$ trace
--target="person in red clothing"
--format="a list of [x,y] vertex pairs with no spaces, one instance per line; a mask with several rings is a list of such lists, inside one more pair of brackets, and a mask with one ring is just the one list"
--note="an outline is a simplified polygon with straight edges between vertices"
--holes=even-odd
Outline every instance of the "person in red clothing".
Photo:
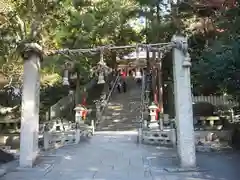
[[122,71],[121,74],[122,78],[125,79],[127,75],[125,71]]

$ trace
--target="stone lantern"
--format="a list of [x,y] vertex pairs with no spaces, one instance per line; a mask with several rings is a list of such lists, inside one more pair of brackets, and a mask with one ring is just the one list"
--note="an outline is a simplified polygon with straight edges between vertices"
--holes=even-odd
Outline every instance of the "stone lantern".
[[105,74],[107,74],[108,69],[109,69],[105,62],[104,63],[103,53],[103,49],[100,49],[100,61],[99,61],[97,66],[98,78],[98,82],[96,83],[100,84],[104,84],[105,82],[104,77],[105,79]]
[[152,103],[149,107],[150,113],[149,114],[151,118],[151,121],[155,121],[156,119],[156,112],[158,108],[155,104],[156,103]]
[[78,105],[74,108],[75,112],[75,122],[78,123],[83,123],[83,116],[87,110],[86,109],[86,108],[81,105]]
[[152,103],[148,108],[150,112],[149,113],[150,117],[150,121],[149,128],[158,128],[159,127],[158,122],[156,119],[156,114],[158,107],[154,104],[156,103]]
[[62,84],[65,86],[69,86],[70,85],[69,80],[69,71],[72,67],[72,64],[68,63],[65,63],[64,66],[63,80]]
[[83,119],[85,114],[86,114],[87,110],[84,106],[80,105],[78,105],[74,108],[75,112],[75,118],[76,128],[75,143],[77,144],[79,143],[81,138],[81,134],[80,125],[83,125],[84,123]]
[[105,83],[104,76],[104,72],[102,71],[100,72],[99,73],[98,78],[98,82],[96,83],[100,84],[104,84]]

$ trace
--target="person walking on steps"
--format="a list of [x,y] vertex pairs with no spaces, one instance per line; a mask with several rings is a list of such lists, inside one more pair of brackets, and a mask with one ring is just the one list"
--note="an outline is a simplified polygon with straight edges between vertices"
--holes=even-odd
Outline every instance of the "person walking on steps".
[[127,91],[127,87],[126,78],[127,74],[126,71],[122,71],[121,74],[122,84],[123,92],[125,93]]
[[108,82],[109,92],[112,88],[112,81],[110,81]]
[[126,81],[123,81],[122,88],[123,86],[123,91],[125,94],[127,90],[127,86]]
[[112,88],[112,84],[114,77],[114,72],[111,72],[109,76],[108,84],[109,90],[109,92]]
[[120,81],[118,81],[117,84],[117,89],[120,94],[121,92],[121,86],[122,86]]
[[141,86],[142,78],[142,74],[140,70],[137,70],[136,73],[135,80],[136,78],[136,83],[140,86]]
[[118,70],[117,72],[117,76],[119,76],[119,79],[117,81],[116,86],[118,93],[121,93],[121,70]]

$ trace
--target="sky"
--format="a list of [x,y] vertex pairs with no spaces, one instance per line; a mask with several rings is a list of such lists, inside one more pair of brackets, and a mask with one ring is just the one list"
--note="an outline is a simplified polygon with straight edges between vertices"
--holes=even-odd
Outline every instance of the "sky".
[[[145,27],[146,23],[146,18],[143,16],[139,17],[141,18],[137,18],[130,21],[130,25],[138,31],[139,30],[143,29]],[[163,16],[168,15],[170,11],[171,7],[170,1],[168,0],[163,0],[163,4],[160,5],[161,11],[160,15]],[[166,5],[163,5],[164,4]]]
[[[138,32],[145,28],[146,24],[146,18],[143,16],[140,17],[135,19],[132,19],[129,23],[131,26],[132,27]],[[163,16],[168,15],[170,11],[171,7],[171,5],[169,1],[170,0],[163,0],[164,5],[161,4],[160,6],[161,10],[161,14],[159,15]],[[136,52],[134,52],[130,53],[127,57],[126,55],[123,59],[135,59],[136,57]],[[146,52],[144,51],[140,51],[139,56],[139,58],[146,58]]]

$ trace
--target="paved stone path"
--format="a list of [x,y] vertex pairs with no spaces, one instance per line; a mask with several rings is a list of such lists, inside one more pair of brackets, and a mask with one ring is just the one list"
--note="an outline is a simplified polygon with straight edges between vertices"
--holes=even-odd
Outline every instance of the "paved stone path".
[[165,168],[177,168],[177,158],[174,150],[161,147],[158,147],[136,144],[136,134],[134,131],[110,132],[106,131],[104,132],[98,132],[90,141],[84,141],[80,144],[61,148],[55,151],[50,152],[39,158],[38,162],[36,167],[30,170],[17,170],[10,173],[0,179],[1,180],[77,180],[239,180],[239,162],[240,158],[239,154],[229,153],[206,153],[198,154],[198,160],[199,166],[202,171],[194,172],[171,173],[166,171]]
[[[121,107],[120,110],[112,110],[108,107],[106,114],[110,115],[110,111],[119,111],[124,114],[113,115],[112,113],[112,119],[107,119],[99,125],[105,131],[96,132],[95,136],[88,140],[83,141],[78,145],[67,146],[56,150],[44,153],[38,160],[35,168],[28,170],[17,169],[0,178],[0,180],[87,180],[172,180],[239,180],[239,165],[240,155],[232,152],[226,153],[202,153],[197,156],[200,169],[205,171],[191,172],[169,172],[164,168],[174,168],[178,167],[178,162],[175,150],[161,147],[143,145],[137,143],[137,135],[131,120],[123,119],[126,114],[129,117],[136,115],[134,112],[124,113],[126,111],[132,109],[127,106],[129,102],[138,97],[139,90],[131,89],[127,94],[115,94],[110,103]],[[112,123],[116,124],[113,126],[108,126]],[[120,121],[112,121],[118,118]],[[128,131],[122,131],[127,127]],[[118,131],[110,131],[112,130],[120,130]]]

